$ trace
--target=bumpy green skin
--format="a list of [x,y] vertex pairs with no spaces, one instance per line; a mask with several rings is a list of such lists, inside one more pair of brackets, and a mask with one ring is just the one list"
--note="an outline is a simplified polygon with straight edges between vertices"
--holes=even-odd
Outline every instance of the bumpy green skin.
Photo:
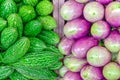
[[0,63],[2,63],[2,58],[3,60],[2,54],[1,52],[0,55]]
[[23,0],[24,4],[33,6],[37,6],[35,5],[37,4],[39,0]]
[[28,22],[25,27],[24,31],[24,35],[31,37],[33,37],[38,36],[36,35],[40,33],[42,28],[42,23],[41,25],[40,21],[36,20],[31,20],[33,21]]
[[16,3],[23,1],[21,0],[14,0],[16,2],[18,2]]
[[18,9],[24,5],[24,3],[22,2],[18,3],[17,4]]
[[16,41],[18,37],[18,33],[16,29],[17,28],[9,27],[7,28],[6,28],[2,31],[1,36],[1,40],[2,48],[5,49],[6,49],[14,43],[16,42],[14,41]]
[[29,52],[39,52],[45,49],[46,47],[45,43],[41,40],[40,40],[37,38],[30,38],[30,47],[28,51]]
[[7,28],[7,21],[2,18],[0,18],[0,33],[6,26]]
[[19,14],[22,18],[23,22],[28,22],[36,17],[36,13],[33,7],[29,5],[22,5],[24,6],[20,7],[19,12]]
[[32,79],[36,80],[37,79],[41,79],[39,80],[44,79],[42,80],[46,79],[45,80],[47,79],[48,80],[52,78],[57,78],[57,74],[54,72],[50,70],[46,69],[36,69],[27,67],[20,65],[16,64],[15,66],[14,64],[15,69],[20,73],[26,77]]
[[55,32],[53,31],[47,30],[45,30],[41,32],[38,36],[38,38],[42,40],[48,44],[55,45],[58,43],[59,43],[60,39],[59,35]]
[[6,78],[13,73],[14,69],[13,69],[9,66],[0,66],[0,80],[5,80],[5,78]]
[[53,65],[55,66],[50,67],[50,70],[57,70],[61,68],[63,64],[61,63],[63,62],[59,61],[58,62]]
[[1,3],[0,8],[0,16],[6,19],[10,14],[18,12],[17,11],[17,7],[16,3],[12,0],[5,0]]
[[33,53],[29,53],[18,61],[17,63],[21,65],[28,66],[26,67],[33,68],[37,68],[35,69],[40,68],[47,68],[53,66],[54,66],[55,63],[58,62],[59,58],[60,57],[56,54],[52,52],[48,51],[40,51],[42,52]]
[[36,10],[39,15],[45,16],[51,14],[53,10],[53,6],[52,2],[51,2],[47,0],[42,0],[44,1],[40,1],[36,7]]
[[5,0],[0,0],[0,5],[3,1]]
[[28,50],[30,46],[30,40],[28,38],[24,37],[21,38],[14,44],[10,47],[9,47],[5,53],[3,60],[3,63],[8,64],[16,62],[16,61],[24,55],[25,55],[25,54]]
[[43,50],[46,51],[50,51],[55,53],[58,54],[60,60],[61,59],[64,57],[63,54],[61,54],[58,48],[52,45],[47,44],[47,47]]
[[20,38],[22,36],[23,28],[23,23],[21,18],[18,14],[14,13],[15,14],[11,14],[7,19],[8,23],[8,27],[15,27],[17,30]]
[[56,28],[57,27],[57,23],[55,19],[53,17],[49,16],[42,16],[38,17],[38,19],[41,23],[42,21],[43,28],[47,30],[51,30]]
[[16,71],[14,72],[9,76],[10,80],[29,80],[29,79],[25,77],[21,74],[18,72]]

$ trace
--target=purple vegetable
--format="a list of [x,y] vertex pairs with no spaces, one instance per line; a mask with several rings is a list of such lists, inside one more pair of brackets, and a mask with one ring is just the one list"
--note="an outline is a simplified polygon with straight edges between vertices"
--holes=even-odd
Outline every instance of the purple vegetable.
[[120,34],[118,30],[113,30],[108,37],[104,40],[104,44],[107,49],[113,53],[115,53],[119,52],[120,48]]
[[82,80],[80,76],[79,72],[70,72],[70,71],[66,73],[63,79],[64,80]]
[[108,22],[113,26],[111,27],[120,27],[120,2],[116,1],[115,1],[111,2],[111,3],[107,5],[105,12],[105,17]]
[[95,0],[101,3],[102,4],[107,4],[113,1],[114,0]]
[[85,19],[91,22],[95,22],[103,19],[104,15],[104,6],[98,2],[94,1],[92,2],[90,2],[85,5],[83,12]]
[[69,71],[67,67],[65,66],[61,66],[63,67],[59,69],[59,75],[62,77]]
[[69,39],[65,37],[64,36],[58,46],[60,52],[65,55],[70,55],[71,51],[72,43],[73,45],[74,41],[73,39]]
[[102,69],[100,68],[95,67],[88,65],[86,66],[84,66],[81,71],[80,74],[83,80],[102,80],[103,76],[102,73]]
[[64,34],[65,34],[67,38],[71,39],[75,38],[75,39],[85,36],[89,33],[90,25],[90,23],[83,19],[78,18],[76,19],[75,19],[71,21],[69,21],[65,24],[64,29]]
[[99,39],[103,39],[107,37],[109,35],[110,31],[110,27],[107,22],[103,21],[98,21],[94,23],[93,24],[91,28],[91,33],[94,38]]
[[120,53],[119,51],[117,58],[117,61],[120,65]]
[[104,66],[103,70],[103,74],[106,79],[109,80],[118,80],[120,77],[120,65],[118,65],[118,64],[114,62],[112,62],[108,63],[108,64]]
[[80,17],[82,14],[83,9],[84,5],[85,4],[81,4],[73,0],[69,0],[68,2],[67,0],[61,8],[60,13],[63,19],[66,20],[70,20]]
[[66,58],[65,56],[64,63],[64,64],[70,71],[75,72],[79,72],[82,68],[83,66],[87,64],[87,63],[86,59],[79,59],[74,57],[68,56]]
[[92,37],[85,37],[81,38],[77,41],[76,42],[73,46],[72,49],[72,53],[75,57],[80,58],[85,58],[88,50],[92,47],[98,45],[98,40],[97,40]]
[[90,65],[97,67],[101,67],[105,65],[109,62],[110,62],[111,58],[111,53],[104,47],[98,46],[96,46],[90,49],[89,50],[87,53],[87,60]]
[[120,0],[116,0],[116,1],[120,1]]
[[74,0],[77,2],[82,3],[86,3],[90,0]]

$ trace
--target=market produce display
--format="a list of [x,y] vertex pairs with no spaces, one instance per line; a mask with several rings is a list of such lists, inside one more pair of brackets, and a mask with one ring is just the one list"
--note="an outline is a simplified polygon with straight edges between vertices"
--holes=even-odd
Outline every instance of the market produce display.
[[52,17],[52,15],[54,8],[52,1],[48,0],[0,0],[0,47],[0,80],[56,80],[58,77],[59,76],[56,71],[57,70],[61,68],[63,64],[61,60],[63,58],[63,54],[61,54],[57,47],[58,42],[59,44],[60,38],[60,37],[58,33],[54,32],[54,29],[57,28],[57,23],[56,19]]
[[119,0],[65,0],[64,4],[61,6],[60,10],[60,14],[63,19],[64,19],[65,23],[63,30],[65,36],[62,38],[58,46],[59,49],[62,54],[65,55],[63,62],[64,65],[59,69],[59,74],[61,78],[58,80],[120,80],[120,4]]

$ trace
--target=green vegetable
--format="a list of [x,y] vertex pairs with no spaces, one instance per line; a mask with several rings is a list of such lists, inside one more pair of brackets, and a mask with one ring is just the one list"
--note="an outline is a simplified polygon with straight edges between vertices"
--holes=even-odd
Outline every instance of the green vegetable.
[[10,14],[18,12],[17,11],[17,7],[16,3],[12,0],[5,0],[1,3],[0,8],[0,16],[6,19]]
[[18,72],[16,71],[9,76],[10,80],[29,80],[29,79],[25,77],[21,74]]
[[53,6],[52,2],[51,2],[47,0],[42,0],[44,1],[40,1],[36,7],[36,10],[39,15],[45,16],[51,14],[53,10]]
[[48,69],[36,69],[27,67],[17,64],[13,66],[15,67],[15,69],[20,73],[26,77],[32,79],[47,79],[48,80],[52,78],[57,78],[57,74],[54,72]]
[[12,27],[7,27],[9,28],[6,28],[2,31],[1,36],[1,41],[2,47],[3,49],[7,49],[9,47],[14,43],[16,42],[14,41],[16,41],[18,37],[18,33],[16,29]]
[[20,7],[19,12],[19,14],[22,18],[23,22],[28,22],[36,17],[36,13],[33,7],[29,5],[22,5],[24,6]]
[[53,31],[47,30],[45,30],[41,32],[38,36],[38,38],[42,40],[48,44],[55,45],[58,43],[59,43],[60,39],[59,35],[55,32]]
[[58,48],[52,45],[47,44],[47,47],[43,50],[46,51],[50,51],[55,53],[58,54],[58,55],[60,58],[61,59],[64,57],[63,54],[61,54]]
[[18,9],[24,5],[24,3],[22,2],[18,3],[17,4]]
[[5,80],[5,78],[6,78],[13,73],[14,69],[13,69],[9,66],[0,66],[0,80],[3,79],[1,80]]
[[0,63],[2,63],[2,58],[3,60],[2,54],[1,52],[0,55]]
[[33,6],[37,6],[35,5],[37,4],[39,0],[23,0],[24,4]]
[[45,49],[46,47],[45,43],[41,40],[40,40],[37,38],[30,38],[30,47],[28,51],[31,52],[39,52]]
[[42,24],[37,20],[33,20],[29,22],[28,22],[25,27],[24,32],[25,35],[28,36],[33,37],[37,36],[37,34],[41,32],[42,26]]
[[22,1],[23,0],[13,0],[17,3],[18,3]]
[[28,50],[30,46],[30,42],[28,38],[24,37],[21,38],[14,44],[10,47],[8,49],[5,53],[3,60],[3,63],[8,63],[8,64],[16,62],[16,61],[24,55],[25,55],[25,54]]
[[53,17],[49,16],[42,16],[38,17],[38,19],[41,23],[42,21],[43,28],[47,30],[51,30],[56,28],[57,27],[57,23],[55,19]]
[[7,28],[7,21],[2,18],[0,18],[0,33],[6,26]]
[[0,0],[0,5],[3,1],[5,0]]
[[58,61],[58,62],[53,65],[55,66],[50,67],[50,70],[57,70],[61,68],[63,64],[61,61]]
[[8,23],[8,27],[15,27],[18,31],[19,37],[21,37],[23,32],[23,23],[21,18],[18,14],[14,13],[15,14],[11,14],[7,19]]
[[42,52],[32,53],[27,53],[27,55],[26,55],[17,62],[18,64],[26,66],[30,68],[37,68],[35,69],[40,68],[47,68],[53,66],[54,66],[55,63],[58,62],[59,58],[59,56],[55,53],[48,51],[40,51]]

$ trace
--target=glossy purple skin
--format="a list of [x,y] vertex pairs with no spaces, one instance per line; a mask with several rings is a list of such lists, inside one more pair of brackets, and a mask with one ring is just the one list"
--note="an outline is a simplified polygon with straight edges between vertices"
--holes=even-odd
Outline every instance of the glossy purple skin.
[[97,46],[99,42],[97,41],[99,40],[97,40],[92,37],[83,37],[85,38],[81,38],[77,41],[76,42],[72,47],[72,53],[75,57],[80,58],[85,58],[88,50],[92,47],[96,46],[96,44]]
[[84,16],[86,20],[88,20],[90,22],[95,22],[103,19],[104,15],[104,6],[100,3],[96,1],[92,1],[92,2],[87,3],[84,8],[83,13]]
[[64,36],[58,46],[60,52],[65,55],[70,55],[71,53],[71,49],[74,42],[74,40],[73,39],[69,39],[65,37]]
[[91,27],[91,33],[93,37],[100,40],[100,39],[104,39],[109,35],[110,31],[110,27],[108,23],[104,21],[98,21],[94,23],[93,24]]
[[107,4],[113,1],[114,0],[95,0],[101,3],[102,4]]
[[68,56],[64,58],[64,64],[70,71],[75,72],[80,72],[80,71],[84,65],[85,66],[87,64],[87,60],[85,59],[79,59],[75,57]]
[[88,50],[87,55],[87,60],[90,65],[97,67],[101,67],[105,65],[109,62],[110,62],[111,58],[111,54],[105,47],[99,46],[96,46],[92,47],[92,48]]
[[68,0],[70,1],[66,1],[61,8],[60,13],[63,19],[66,20],[70,20],[80,17],[82,14],[83,9],[84,5],[85,4],[81,4],[73,0]]
[[102,80],[103,79],[102,70],[101,68],[96,67],[89,65],[87,65],[83,67],[80,73],[81,76],[83,80]]
[[119,65],[115,62],[111,62],[109,63],[103,67],[103,75],[106,79],[107,80],[118,80],[120,77],[120,65]]
[[70,71],[66,73],[63,79],[66,80],[82,80],[80,76],[79,72],[70,72]]
[[78,39],[78,38],[86,36],[89,32],[90,27],[90,23],[84,19],[77,18],[77,19],[72,20],[67,22],[64,27],[64,34],[65,34],[67,38],[72,39]]
[[105,13],[105,17],[107,21],[107,23],[108,21],[110,25],[111,23],[112,27],[120,27],[120,2],[116,1],[114,1],[112,2],[106,6]]
[[104,40],[104,44],[107,49],[112,52],[115,53],[119,52],[120,48],[120,34],[118,30],[115,30],[111,31],[110,35]]

